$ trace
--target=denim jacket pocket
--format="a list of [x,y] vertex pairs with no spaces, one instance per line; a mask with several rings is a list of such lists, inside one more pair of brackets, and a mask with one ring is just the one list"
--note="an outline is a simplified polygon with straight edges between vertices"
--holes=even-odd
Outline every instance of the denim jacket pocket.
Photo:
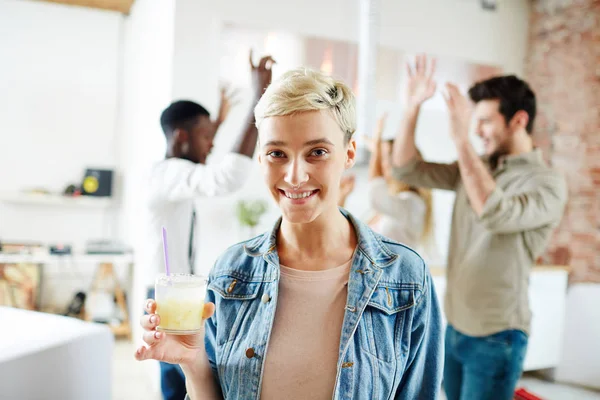
[[209,284],[208,289],[214,291],[220,295],[225,299],[236,300],[250,300],[256,298],[262,282],[249,281],[243,278],[227,275],[215,277]]
[[252,281],[238,276],[230,275],[222,275],[211,279],[207,289],[215,293],[215,302],[217,318],[217,330],[216,341],[219,346],[234,340],[241,332],[245,332],[243,325],[249,322],[248,318],[253,312],[253,301],[257,298],[263,282]]
[[376,288],[364,312],[360,322],[362,327],[360,343],[363,350],[383,361],[390,362],[397,360],[402,353],[404,347],[402,342],[407,324],[407,315],[409,311],[415,304],[415,286],[391,285],[380,283]]

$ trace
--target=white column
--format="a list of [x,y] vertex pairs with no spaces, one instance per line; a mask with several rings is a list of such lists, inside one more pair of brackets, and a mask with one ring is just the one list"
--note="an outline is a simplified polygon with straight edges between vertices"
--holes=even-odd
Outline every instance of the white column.
[[358,72],[357,109],[357,132],[356,139],[360,142],[361,136],[365,134],[370,134],[374,128],[376,107],[376,68],[380,13],[380,0],[360,0],[359,25],[359,49]]

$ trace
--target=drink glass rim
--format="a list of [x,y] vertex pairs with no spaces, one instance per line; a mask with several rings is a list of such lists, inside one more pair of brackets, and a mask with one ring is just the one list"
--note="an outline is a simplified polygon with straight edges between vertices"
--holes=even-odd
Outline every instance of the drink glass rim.
[[194,286],[198,286],[207,285],[208,281],[208,277],[204,275],[200,275],[185,273],[171,273],[169,276],[165,273],[161,273],[156,276],[155,281],[155,285],[165,285],[169,283],[177,285]]

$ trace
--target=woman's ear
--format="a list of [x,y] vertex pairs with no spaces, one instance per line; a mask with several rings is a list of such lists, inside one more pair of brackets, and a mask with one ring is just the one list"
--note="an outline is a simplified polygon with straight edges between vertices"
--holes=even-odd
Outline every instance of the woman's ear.
[[351,139],[348,144],[347,147],[347,154],[345,168],[348,169],[354,166],[356,159],[356,155],[357,151],[356,142],[354,139]]

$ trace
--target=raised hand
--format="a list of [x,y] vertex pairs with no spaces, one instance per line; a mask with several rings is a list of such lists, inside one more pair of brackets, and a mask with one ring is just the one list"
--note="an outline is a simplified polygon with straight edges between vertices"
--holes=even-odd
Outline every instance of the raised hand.
[[220,89],[220,103],[219,107],[218,116],[216,122],[219,125],[225,121],[231,110],[240,100],[236,97],[240,90],[230,90],[229,85],[223,85]]
[[415,68],[412,70],[408,62],[406,65],[407,79],[404,96],[405,105],[408,107],[418,107],[424,102],[429,99],[435,94],[436,88],[436,83],[433,78],[435,70],[436,62],[435,58],[428,61],[427,56],[422,54],[416,56]]
[[[192,365],[197,365],[200,357],[206,357],[204,339],[204,330],[195,335],[173,335],[155,330],[160,323],[160,317],[156,313],[156,302],[153,300],[147,300],[146,307],[147,315],[142,316],[141,320],[141,324],[144,330],[143,339],[147,346],[143,346],[137,349],[135,356],[138,361],[152,359],[173,364]],[[215,307],[213,303],[208,303],[204,305],[203,316],[203,321],[209,318],[214,314]]]
[[249,58],[250,62],[252,78],[252,83],[254,92],[257,99],[260,98],[266,89],[270,85],[272,78],[272,65],[277,62],[269,55],[262,57],[256,67],[253,62],[253,54],[251,49]]
[[446,86],[447,93],[443,95],[449,110],[452,137],[455,141],[468,139],[469,130],[471,121],[472,109],[472,105],[468,98],[463,95],[455,84],[447,83]]

